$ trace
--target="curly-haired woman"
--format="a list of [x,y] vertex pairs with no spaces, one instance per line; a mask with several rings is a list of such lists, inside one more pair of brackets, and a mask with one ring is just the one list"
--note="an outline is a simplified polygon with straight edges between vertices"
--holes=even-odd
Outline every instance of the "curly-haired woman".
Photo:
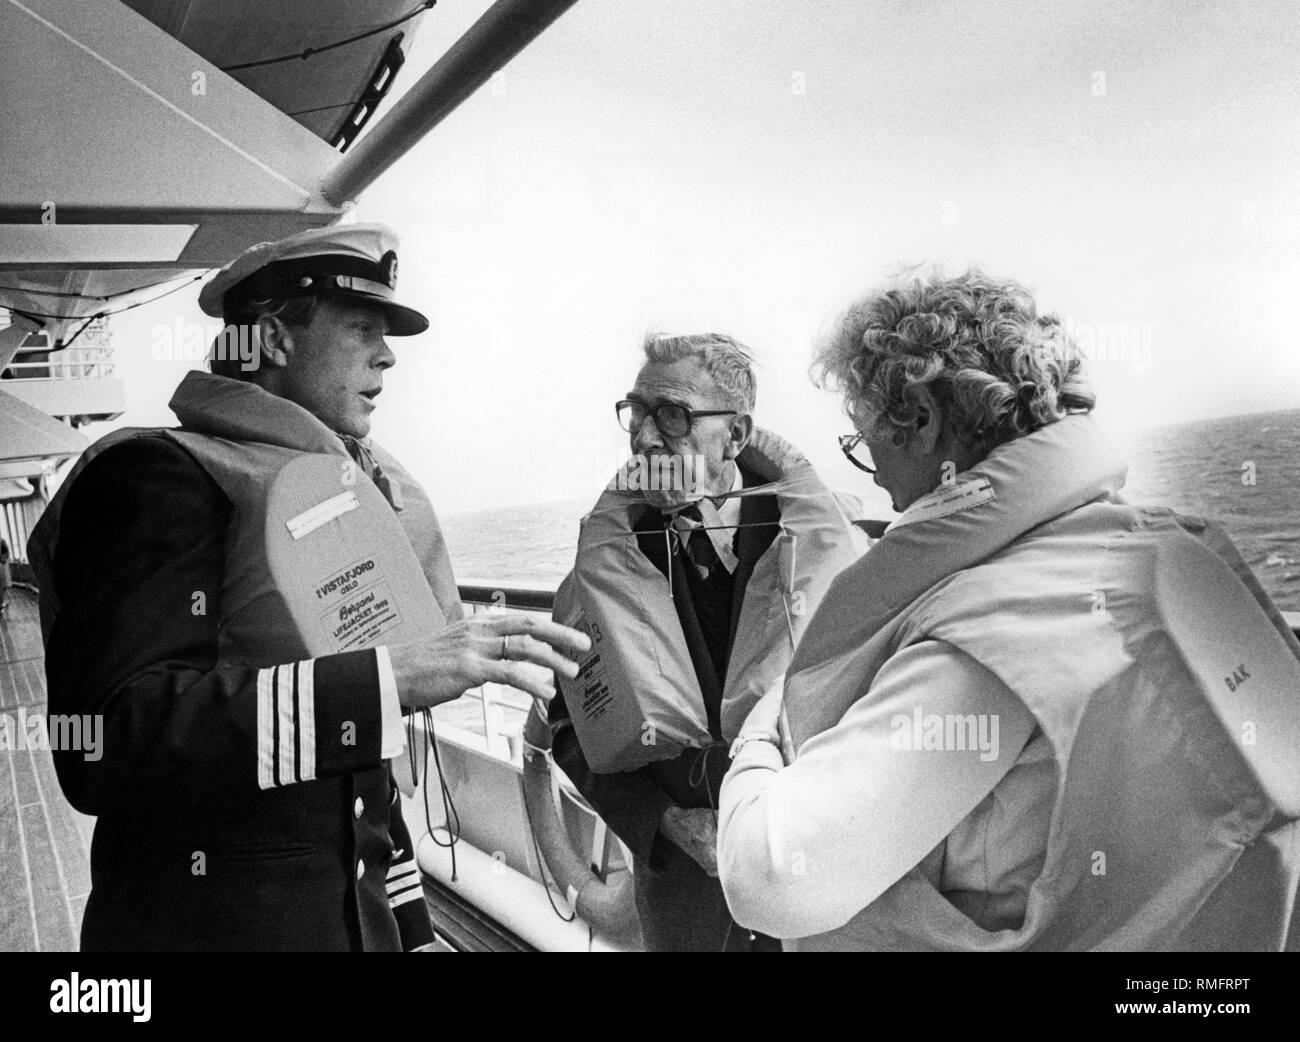
[[718,861],[724,889],[737,921],[801,948],[999,950],[1041,949],[1280,948],[1288,944],[1300,863],[1300,647],[1225,535],[1201,519],[1126,505],[1118,495],[1126,469],[1092,421],[1083,363],[1055,316],[1040,315],[1030,294],[1016,283],[971,272],[961,277],[916,279],[867,296],[848,309],[816,358],[822,383],[840,390],[856,430],[840,444],[891,496],[901,516],[872,551],[838,577],[811,620],[780,692],[761,701],[743,728],[721,796]]

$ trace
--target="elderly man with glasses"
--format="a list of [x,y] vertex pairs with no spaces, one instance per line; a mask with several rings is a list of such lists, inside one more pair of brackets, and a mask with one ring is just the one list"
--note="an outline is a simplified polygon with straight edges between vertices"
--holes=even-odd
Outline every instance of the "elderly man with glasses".
[[717,795],[734,747],[749,740],[740,727],[760,696],[780,685],[799,633],[833,576],[858,557],[859,535],[805,458],[787,442],[754,426],[755,382],[749,350],[727,336],[647,337],[644,362],[633,387],[615,409],[633,454],[583,521],[575,566],[557,594],[554,619],[588,633],[594,642],[575,679],[557,677],[560,694],[550,705],[553,759],[632,852],[637,912],[647,950],[779,951],[778,942],[736,926],[716,876]]

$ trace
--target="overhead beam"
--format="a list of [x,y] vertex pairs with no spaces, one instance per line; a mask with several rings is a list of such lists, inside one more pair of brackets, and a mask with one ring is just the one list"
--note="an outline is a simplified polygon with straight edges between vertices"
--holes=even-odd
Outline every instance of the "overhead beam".
[[320,191],[326,201],[336,207],[352,201],[432,129],[561,16],[577,0],[498,0],[356,144],[324,179]]

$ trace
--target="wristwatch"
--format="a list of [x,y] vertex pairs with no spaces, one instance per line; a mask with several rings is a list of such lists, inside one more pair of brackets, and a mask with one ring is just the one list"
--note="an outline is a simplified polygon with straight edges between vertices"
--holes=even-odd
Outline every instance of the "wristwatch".
[[734,760],[746,743],[753,741],[761,741],[766,742],[779,749],[777,739],[769,733],[755,731],[742,734],[734,741],[730,749],[730,758]]

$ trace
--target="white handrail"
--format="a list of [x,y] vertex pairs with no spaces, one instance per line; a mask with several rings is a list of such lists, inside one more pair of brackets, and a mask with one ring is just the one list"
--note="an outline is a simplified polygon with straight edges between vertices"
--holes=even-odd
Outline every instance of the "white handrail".
[[39,361],[12,361],[3,368],[14,380],[74,380],[104,378],[112,375],[116,365],[111,361],[113,353],[111,348],[81,347],[51,353],[49,358]]

